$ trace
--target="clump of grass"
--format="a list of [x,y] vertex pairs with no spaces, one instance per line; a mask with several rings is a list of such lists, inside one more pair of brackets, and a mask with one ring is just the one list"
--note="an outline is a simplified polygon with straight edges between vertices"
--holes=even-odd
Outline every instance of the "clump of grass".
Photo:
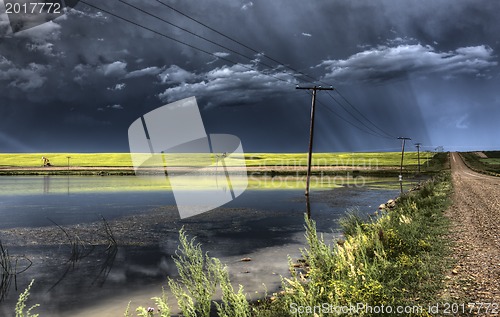
[[307,306],[314,307],[326,302],[335,305],[346,305],[359,302],[376,304],[380,305],[389,303],[392,299],[386,286],[391,283],[385,278],[384,271],[388,265],[385,252],[376,232],[364,232],[360,225],[356,227],[356,231],[352,236],[348,236],[342,245],[330,244],[324,240],[323,236],[317,234],[315,222],[306,218],[306,236],[308,248],[302,251],[304,257],[307,261],[308,266],[306,270],[297,271],[292,269],[292,277],[283,279],[283,286],[286,295],[282,299],[288,308],[292,305]]
[[[179,233],[179,246],[174,261],[179,273],[179,278],[176,280],[169,278],[168,283],[170,289],[176,298],[183,317],[211,316],[213,303],[219,317],[249,317],[251,312],[250,305],[246,298],[243,287],[240,285],[236,292],[231,284],[227,267],[220,262],[217,258],[209,257],[208,254],[204,254],[199,243],[196,243],[195,239],[189,239],[183,227]],[[157,307],[156,311],[153,307],[146,308],[141,306],[136,309],[138,316],[143,317],[153,317],[157,311],[159,317],[169,316],[170,312],[165,291],[162,296],[153,298]],[[220,302],[212,301],[218,287],[220,287],[222,295]],[[125,317],[130,317],[130,302],[125,313]]]
[[351,209],[349,210],[348,210],[345,216],[339,220],[339,224],[342,231],[345,235],[352,235],[356,232],[357,228],[361,226],[365,222],[363,218],[360,214],[358,209]]
[[215,303],[219,317],[245,317],[250,316],[250,306],[248,302],[242,285],[239,285],[238,291],[236,293],[231,283],[228,271],[227,270],[227,266],[222,265],[219,260],[215,260],[216,263],[217,275],[220,282],[220,287],[222,292],[222,296],[221,303]]
[[[194,238],[189,240],[184,230],[182,228],[179,233],[179,238],[180,244],[174,260],[179,273],[179,281],[169,279],[169,286],[177,300],[180,308],[184,316],[196,317],[197,316],[210,316],[212,304],[213,302],[217,310],[218,316],[225,317],[245,317],[250,316],[250,306],[246,298],[243,287],[240,285],[236,292],[231,284],[227,267],[221,263],[219,259],[207,256],[209,254],[203,254],[200,243],[196,243]],[[222,294],[221,303],[211,301],[215,294],[217,287],[220,287]]]
[[[297,315],[289,308],[293,305],[307,307],[319,307],[324,303],[342,306],[354,303],[365,303],[373,306],[388,305],[411,305],[426,303],[436,299],[437,293],[441,286],[442,274],[446,264],[442,257],[446,250],[446,244],[443,237],[447,224],[442,212],[449,202],[447,198],[451,188],[449,173],[442,174],[423,185],[423,189],[400,198],[395,209],[383,212],[381,216],[368,222],[362,222],[357,216],[349,214],[343,222],[343,227],[347,229],[345,233],[345,241],[340,244],[326,241],[322,235],[318,235],[315,222],[305,217],[307,248],[301,251],[308,266],[297,270],[290,259],[291,278],[283,278],[284,295],[278,298],[274,305],[281,306],[281,310],[288,308],[288,315]],[[361,310],[360,315],[370,315]],[[421,315],[427,314],[422,310]]]
[[175,297],[184,316],[190,317],[203,316],[209,316],[212,296],[215,294],[217,284],[219,280],[217,264],[217,260],[208,256],[208,254],[203,254],[200,243],[196,243],[194,238],[189,240],[183,227],[179,233],[179,240],[180,244],[177,251],[174,260],[179,273],[179,282],[169,278],[168,283]]
[[15,311],[16,317],[37,317],[40,315],[38,314],[31,314],[32,310],[38,307],[39,307],[39,303],[32,306],[25,311],[26,307],[26,303],[28,300],[30,294],[30,290],[34,282],[34,280],[33,279],[24,292],[20,294],[19,298],[16,304]]

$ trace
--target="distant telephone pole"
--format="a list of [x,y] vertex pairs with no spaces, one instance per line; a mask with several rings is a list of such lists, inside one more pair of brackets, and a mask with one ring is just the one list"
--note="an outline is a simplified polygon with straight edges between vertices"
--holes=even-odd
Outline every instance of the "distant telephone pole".
[[306,186],[305,195],[307,196],[309,195],[310,177],[311,172],[312,154],[313,145],[314,123],[315,114],[316,92],[319,90],[334,90],[334,87],[324,88],[320,86],[306,87],[301,87],[297,86],[296,89],[312,90],[312,104],[311,108],[310,131],[309,143],[308,160],[308,165],[306,182]]
[[418,163],[418,172],[420,175],[421,170],[420,165],[420,149],[421,143],[415,143],[416,149],[417,147]]
[[401,156],[400,173],[399,177],[400,187],[400,191],[402,194],[403,190],[403,186],[402,184],[403,180],[402,173],[404,157],[405,144],[406,140],[411,140],[411,138],[405,137],[398,137],[398,139],[402,140],[402,149]]

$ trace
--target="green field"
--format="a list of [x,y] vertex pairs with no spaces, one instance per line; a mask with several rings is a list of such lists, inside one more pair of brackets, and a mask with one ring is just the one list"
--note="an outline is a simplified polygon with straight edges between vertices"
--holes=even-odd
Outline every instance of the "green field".
[[[343,166],[374,167],[378,166],[382,167],[399,166],[401,159],[401,152],[369,152],[363,153],[357,152],[355,153],[317,153],[313,154],[313,165],[318,166]],[[307,153],[278,153],[274,154],[268,153],[251,153],[245,155],[247,166],[307,166]],[[407,152],[405,155],[405,165],[417,165],[417,152]],[[427,157],[423,153],[421,156],[421,164],[426,163]],[[433,156],[429,155],[429,159]]]
[[482,158],[479,160],[483,163],[490,165],[500,165],[500,158],[485,158],[487,159]]
[[95,167],[128,167],[132,166],[130,154],[128,153],[16,153],[14,154],[0,154],[0,166],[27,167],[40,167],[42,164],[42,155],[48,158],[53,166],[67,166],[68,162],[68,156],[70,156],[70,166]]
[[[132,167],[131,154],[129,153],[16,153],[12,154],[0,154],[0,167],[38,167],[42,165],[42,156],[46,156],[54,167],[64,167],[68,165],[68,157],[70,166],[87,167]],[[396,167],[400,165],[401,152],[372,152],[370,153],[314,153],[313,158],[313,166],[343,166],[366,167]],[[244,156],[247,167],[266,166],[307,166],[307,153],[246,153]],[[171,166],[199,166],[206,156],[201,154],[176,154],[167,156],[167,163]],[[417,166],[417,152],[406,152],[404,166]],[[226,158],[225,162],[228,166],[241,164],[241,159],[235,158]],[[428,160],[434,155],[430,153],[421,153],[421,162],[422,166],[426,165]],[[215,156],[212,155],[212,162],[216,161]]]
[[475,171],[484,173],[494,175],[500,174],[500,152],[496,151],[485,151],[484,154],[486,154],[488,158],[481,158],[474,152],[464,152],[460,154],[465,161],[467,165]]
[[492,166],[498,170],[500,166],[500,151],[484,151],[483,153],[488,157],[486,158],[482,158],[478,159],[483,163]]

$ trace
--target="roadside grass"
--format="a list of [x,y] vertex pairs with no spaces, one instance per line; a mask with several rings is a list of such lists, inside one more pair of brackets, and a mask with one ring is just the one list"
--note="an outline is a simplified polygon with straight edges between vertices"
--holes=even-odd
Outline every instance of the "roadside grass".
[[429,161],[427,161],[425,165],[426,166],[422,165],[423,168],[422,171],[431,173],[436,174],[446,169],[450,169],[449,162],[449,153],[445,152],[440,152],[434,154]]
[[[291,266],[292,277],[283,279],[283,294],[267,308],[272,312],[277,305],[282,313],[286,308],[291,316],[301,315],[297,307],[320,307],[324,303],[340,306],[348,306],[362,303],[368,306],[397,305],[408,307],[426,307],[438,299],[438,292],[443,286],[442,281],[447,264],[448,247],[444,237],[448,227],[448,221],[442,214],[449,203],[448,197],[451,191],[450,173],[443,173],[426,183],[420,190],[403,196],[398,199],[396,208],[382,212],[379,216],[368,221],[362,221],[354,214],[342,222],[346,240],[338,241],[329,241],[322,236],[317,235],[315,221],[306,219],[306,235],[308,247],[302,251],[305,264],[302,268],[296,269]],[[408,316],[427,316],[426,310],[422,309],[404,313]],[[354,314],[362,316],[376,315],[362,310]]]

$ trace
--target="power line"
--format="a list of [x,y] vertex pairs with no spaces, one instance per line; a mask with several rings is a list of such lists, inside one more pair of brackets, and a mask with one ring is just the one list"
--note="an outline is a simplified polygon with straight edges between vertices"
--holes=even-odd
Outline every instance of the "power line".
[[[238,44],[243,47],[250,50],[255,53],[261,55],[266,58],[276,63],[281,66],[285,67],[294,72],[303,76],[311,79],[313,81],[307,81],[310,83],[318,81],[313,77],[305,73],[291,67],[270,56],[267,55],[245,44],[240,41],[221,32],[216,29],[211,27],[204,23],[181,11],[159,0],[156,0],[157,2],[166,7],[179,14],[200,25],[231,41]],[[330,86],[329,84],[326,86]]]
[[[222,57],[203,49],[196,46],[180,40],[155,30],[151,28],[140,24],[124,17],[118,15],[107,10],[101,8],[82,0],[80,2],[88,6],[122,20],[141,28],[173,41],[191,48],[220,59],[226,61],[235,65],[238,65],[246,69],[253,71],[259,71],[256,69],[248,66],[244,64],[239,63],[227,58],[228,57]],[[291,82],[278,77],[274,75],[269,74],[262,72],[262,74],[273,78],[277,80],[291,84]],[[285,73],[285,74],[289,75],[293,77],[291,74]]]
[[[337,87],[335,87],[335,92],[352,108],[358,113],[368,122],[373,126],[384,134],[393,139],[397,138],[395,136],[388,133],[377,125],[375,124],[369,119],[342,94],[341,93]],[[348,111],[342,106],[343,109],[347,112],[354,118],[365,126],[367,126],[363,123],[350,112]],[[340,105],[342,104],[339,102],[328,92],[327,94],[333,99]],[[319,82],[327,85],[331,85],[321,80],[316,80]]]
[[[106,13],[117,18],[171,40],[219,59],[235,65],[239,65],[247,70],[258,71],[258,70],[247,65],[236,62],[228,58],[217,55],[204,49],[175,38],[138,23],[86,2],[87,1],[80,1],[88,6]],[[371,128],[358,118],[351,112],[345,108],[343,104],[337,100],[329,93],[327,94],[335,101],[348,113],[356,120],[369,130],[367,132],[327,107],[327,109],[346,122],[363,132],[376,136],[386,138],[395,138],[376,125],[370,120],[350,102],[338,91],[337,92],[347,104],[363,117],[369,123],[389,137],[383,135]],[[180,26],[166,20],[136,6],[121,0],[118,1],[145,14],[161,21],[217,46],[227,50],[252,61],[252,57],[247,56],[227,47]],[[258,54],[262,53],[245,44],[209,26],[161,1],[155,0],[160,4],[195,22],[212,31],[236,43]],[[266,55],[261,55],[272,61],[291,70],[296,73],[309,78],[315,81],[318,81],[311,76],[286,65],[278,60]],[[262,74],[280,81],[290,84],[290,80],[285,80],[269,73],[262,72]],[[258,63],[274,71],[274,68],[270,65],[259,61]],[[295,78],[294,74],[284,72],[282,73]]]
[[368,134],[379,138],[390,139],[392,140],[394,138],[390,138],[380,134],[376,134],[372,132],[365,130],[362,128],[356,125],[356,124],[340,115],[340,114],[336,112],[325,104],[318,100],[318,103],[323,106],[324,106],[326,110],[327,110],[345,122],[354,127],[360,131],[366,134]]
[[[205,37],[195,33],[185,28],[175,24],[136,6],[122,0],[119,1],[145,14],[150,16],[199,38],[247,59],[252,60],[252,58],[228,47],[220,44]],[[260,55],[260,52],[245,44],[213,28],[177,9],[163,2],[156,0],[157,2],[166,7],[200,25],[244,47]],[[371,121],[339,92],[337,92],[348,105],[352,108],[368,122],[384,134],[390,137],[396,138],[380,128]],[[337,100],[329,93],[327,94],[356,120],[359,122],[369,130],[375,133],[380,134],[369,127],[352,113],[344,107],[344,105]],[[293,68],[285,65],[279,61],[269,56],[262,55],[271,60],[290,69],[296,73],[299,73],[316,81],[316,79]],[[268,68],[273,69],[271,65],[258,61],[258,63]]]
[[[159,0],[155,0],[160,4],[179,14],[196,23],[221,36],[257,54],[261,54],[261,52],[230,36],[229,36],[214,28],[183,12],[175,8],[174,7]],[[396,138],[396,137],[387,132],[374,123],[369,119],[356,107],[348,100],[335,88],[338,95],[352,108],[365,120],[378,130],[387,136],[391,138]],[[295,73],[299,74],[312,80],[307,81],[312,83],[315,82],[320,82],[325,84],[330,87],[331,85],[315,78],[290,66],[286,65],[280,61],[270,56],[263,54],[264,57],[278,64],[287,68]],[[364,126],[373,131],[373,128],[370,128],[353,114],[345,109],[339,101],[336,102],[347,112]],[[261,64],[267,67],[272,68],[272,67],[266,64]],[[333,98],[329,92],[328,94]]]
[[[396,138],[395,136],[388,133],[375,124],[370,120],[356,107],[348,100],[344,96],[339,90],[336,86],[335,88],[335,92],[352,108],[357,112],[368,122],[377,129],[386,135],[392,138]],[[321,83],[323,83],[329,85],[331,85],[321,80],[317,80]],[[328,94],[329,96],[333,98],[329,92]],[[355,117],[352,113],[348,112],[352,115],[351,116]],[[357,121],[361,122],[360,120],[356,118]],[[338,101],[336,102],[340,104]]]
[[328,92],[329,97],[333,100],[338,104],[339,104],[341,108],[349,114],[357,121],[360,123],[367,129],[375,134],[380,136],[383,137],[394,139],[394,137],[390,137],[389,135],[385,136],[379,132],[375,131],[374,129],[370,127],[358,118],[351,112],[340,102],[334,97],[330,94]]
[[357,112],[368,122],[383,133],[393,138],[397,138],[396,137],[388,133],[381,128],[377,125],[375,124],[365,116],[364,117],[363,113],[359,110],[350,102],[339,92],[341,91],[336,90],[337,94],[351,107]]
[[[350,125],[364,133],[367,134],[377,137],[387,139],[393,139],[380,134],[377,134],[366,130],[360,127],[351,121],[347,119],[334,110],[326,104],[321,101],[319,99],[316,101],[328,111]],[[311,96],[311,93],[307,92],[308,95]]]
[[[240,56],[250,60],[251,61],[255,59],[232,49],[228,47],[211,40],[192,31],[169,21],[134,5],[122,0],[117,0],[120,2],[145,14],[161,21],[167,24],[183,31],[196,37],[208,42],[221,48],[229,51]],[[271,65],[258,61],[256,62],[270,69],[275,69]]]

